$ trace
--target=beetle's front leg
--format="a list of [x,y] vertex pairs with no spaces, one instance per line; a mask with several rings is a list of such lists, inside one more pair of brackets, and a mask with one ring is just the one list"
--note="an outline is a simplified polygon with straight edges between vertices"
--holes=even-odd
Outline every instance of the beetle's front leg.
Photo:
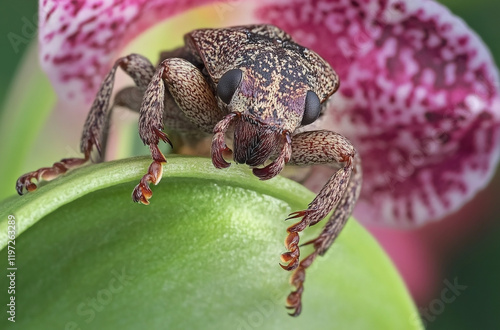
[[[42,180],[48,181],[55,178],[71,169],[81,166],[90,160],[92,150],[95,146],[99,154],[96,162],[101,161],[104,157],[104,153],[111,112],[114,105],[122,105],[134,109],[135,105],[131,97],[125,98],[123,96],[130,96],[139,94],[144,90],[155,71],[154,66],[143,56],[136,54],[131,54],[117,60],[103,81],[91,107],[84,126],[81,139],[80,149],[83,154],[83,158],[67,158],[55,163],[50,167],[45,167],[22,175],[16,182],[16,190],[20,195],[24,194],[25,189],[29,192],[33,191],[38,187],[31,180],[43,181]],[[118,68],[120,68],[133,79],[137,87],[133,87],[125,90],[131,93],[118,93],[115,99],[116,103],[110,106],[110,101],[114,83],[115,75]]]
[[[353,207],[359,195],[362,175],[360,161],[354,148],[348,140],[339,134],[327,131],[312,131],[298,134],[292,139],[292,156],[289,164],[300,165],[311,165],[322,164],[343,166],[334,173],[315,198],[309,205],[307,210],[292,213],[288,219],[298,218],[302,217],[301,221],[289,227],[285,245],[289,251],[282,255],[282,260],[288,264],[281,266],[287,270],[295,270],[291,278],[291,283],[296,289],[287,298],[288,308],[294,309],[293,316],[299,315],[301,311],[301,298],[305,276],[305,269],[309,267],[316,257],[325,253],[343,227],[352,212]],[[312,244],[315,249],[310,255],[300,262],[299,235],[298,233],[322,220],[336,206],[335,210],[319,237],[303,245]]]
[[[163,61],[150,82],[145,92],[140,111],[139,126],[139,134],[144,143],[150,147],[153,160],[148,170],[134,190],[132,196],[133,200],[147,205],[152,195],[149,183],[157,184],[161,179],[164,164],[166,160],[158,146],[160,140],[170,143],[166,134],[161,131],[165,128],[163,121],[165,106],[165,97],[172,97],[185,116],[200,130],[207,133],[211,133],[215,125],[223,116],[223,112],[218,106],[212,90],[202,74],[192,63],[180,58],[170,58]],[[164,88],[168,88],[168,94]]]

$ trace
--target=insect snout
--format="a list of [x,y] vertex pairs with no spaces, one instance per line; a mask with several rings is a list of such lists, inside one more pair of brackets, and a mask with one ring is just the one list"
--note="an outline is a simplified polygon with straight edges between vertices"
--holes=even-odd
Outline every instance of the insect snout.
[[[290,133],[275,126],[259,122],[240,113],[233,112],[229,114],[215,126],[212,142],[212,162],[216,168],[226,168],[231,165],[222,157],[224,153],[230,151],[225,142],[225,134],[230,126],[234,123],[234,131],[233,148],[234,160],[239,163],[243,163],[253,166],[253,173],[262,180],[270,179],[280,173],[284,166],[289,161],[291,154],[291,140]],[[254,166],[262,165],[270,158],[275,158],[271,163],[261,169]]]
[[242,119],[235,124],[234,135],[234,151],[234,161],[241,164],[246,164],[250,166],[255,166],[262,165],[276,150],[279,145],[280,133],[271,127],[273,126],[265,125],[248,120]]

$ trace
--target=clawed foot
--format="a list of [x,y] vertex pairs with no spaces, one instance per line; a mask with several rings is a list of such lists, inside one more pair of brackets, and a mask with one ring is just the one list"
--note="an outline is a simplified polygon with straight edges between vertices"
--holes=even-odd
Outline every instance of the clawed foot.
[[60,175],[66,173],[69,169],[77,167],[82,165],[89,160],[89,155],[87,155],[83,158],[72,158],[62,159],[61,161],[54,163],[52,167],[47,167],[41,168],[35,171],[27,173],[19,177],[16,183],[16,190],[19,195],[22,195],[26,192],[32,192],[36,190],[38,186],[31,180],[35,180],[39,182],[44,181],[49,181],[54,179]]
[[23,195],[25,192],[31,192],[36,190],[38,186],[30,181],[35,178],[38,182],[40,176],[39,171],[43,169],[39,169],[38,171],[30,172],[25,174],[18,178],[17,182],[16,183],[16,190],[19,195]]
[[313,253],[300,262],[300,264],[291,277],[290,282],[296,289],[289,294],[286,301],[287,305],[286,308],[289,309],[294,310],[293,313],[289,313],[289,315],[294,316],[300,315],[302,307],[301,299],[304,288],[303,284],[305,280],[305,271],[312,263],[316,257],[318,253],[314,252]]
[[132,198],[134,202],[139,202],[145,205],[149,205],[149,200],[152,196],[152,191],[149,186],[150,182],[156,185],[161,181],[163,170],[163,164],[167,163],[164,156],[159,149],[157,145],[150,145],[152,156],[154,160],[151,164],[148,169],[148,173],[144,175],[141,179],[139,184],[135,187],[132,194]]
[[296,219],[302,217],[301,221],[291,226],[287,229],[288,235],[285,240],[285,246],[288,251],[282,254],[281,257],[282,262],[287,265],[279,264],[282,268],[288,271],[294,270],[298,267],[300,254],[299,243],[299,232],[303,231],[309,224],[309,214],[313,211],[307,210],[302,211],[298,211],[290,214],[286,220]]
[[300,250],[298,245],[299,243],[299,234],[296,232],[292,232],[286,237],[285,242],[285,246],[288,251],[281,255],[281,259],[284,264],[279,264],[283,269],[289,271],[293,270],[298,267],[300,254]]
[[311,223],[311,219],[314,218],[315,210],[305,210],[291,213],[286,220],[302,218],[299,222],[291,226],[287,229],[288,235],[285,240],[285,247],[289,250],[281,255],[281,259],[284,264],[279,264],[283,269],[289,271],[295,270],[291,277],[290,282],[296,289],[287,296],[287,308],[295,310],[289,315],[294,316],[298,316],[301,312],[302,305],[301,302],[301,298],[303,291],[303,285],[305,278],[305,270],[317,256],[317,250],[300,262],[300,247],[304,245],[313,244],[314,240],[299,246],[299,232],[303,231]]
[[159,183],[161,179],[163,170],[163,164],[166,162],[159,162],[155,161],[148,167],[148,173],[142,177],[139,184],[135,187],[132,194],[132,198],[134,202],[139,202],[145,205],[149,205],[149,200],[152,196],[152,191],[149,186],[149,183],[154,183],[155,185]]

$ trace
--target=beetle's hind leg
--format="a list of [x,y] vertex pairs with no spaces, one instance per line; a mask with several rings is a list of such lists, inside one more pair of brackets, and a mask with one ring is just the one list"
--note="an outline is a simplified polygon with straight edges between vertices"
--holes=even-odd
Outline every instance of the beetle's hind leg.
[[[48,181],[53,179],[73,168],[79,167],[90,160],[96,162],[102,161],[108,132],[110,117],[113,106],[109,106],[116,71],[119,66],[130,76],[131,76],[138,87],[130,87],[119,92],[115,98],[114,105],[121,105],[138,111],[138,97],[142,98],[142,91],[145,89],[155,70],[152,64],[144,57],[136,54],[132,54],[117,60],[101,85],[86,120],[82,134],[80,147],[83,157],[79,158],[66,158],[54,163],[52,167],[45,167],[23,175],[16,181],[16,191],[21,195],[26,191],[30,192],[35,190],[38,186],[32,180],[42,181],[43,180]],[[91,159],[91,153],[94,147],[98,150],[98,157],[95,159]]]
[[[292,156],[289,164],[304,165],[324,164],[329,165],[339,165],[343,166],[334,173],[309,206],[307,210],[292,213],[288,219],[303,218],[299,222],[289,227],[285,245],[289,251],[282,254],[282,261],[288,264],[281,266],[286,270],[295,270],[290,280],[295,289],[287,298],[287,307],[294,310],[291,316],[298,316],[301,311],[301,297],[304,289],[305,271],[312,263],[318,255],[323,255],[338,235],[350,216],[360,191],[362,176],[360,160],[355,150],[349,141],[339,134],[326,131],[314,131],[301,133],[292,138]],[[335,210],[320,235],[315,239],[302,245],[313,245],[314,251],[300,262],[299,232],[319,222],[335,207]]]

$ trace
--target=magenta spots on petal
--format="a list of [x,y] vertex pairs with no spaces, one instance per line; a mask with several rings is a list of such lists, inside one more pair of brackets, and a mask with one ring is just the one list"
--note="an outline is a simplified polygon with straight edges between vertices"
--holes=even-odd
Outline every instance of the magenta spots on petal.
[[500,155],[500,104],[498,71],[487,49],[482,42],[462,21],[451,14],[447,9],[433,1],[321,0],[313,0],[269,5],[259,9],[257,13],[262,20],[279,25],[302,43],[316,51],[330,62],[339,75],[341,82],[339,91],[334,98],[329,125],[352,140],[363,158],[364,182],[361,200],[354,214],[361,220],[392,223],[402,226],[419,225],[439,218],[459,208],[490,180]]
[[81,59],[82,55],[83,54],[66,54],[68,55],[61,56],[57,56],[52,59],[53,63],[57,65],[69,62],[75,62]]
[[103,5],[103,3],[101,2],[97,2],[92,5],[92,9],[95,9],[93,10],[97,9]]
[[71,15],[76,17],[85,4],[85,0],[71,0],[73,1],[69,1],[65,6],[65,9],[71,13]]
[[60,97],[67,100],[71,94],[73,102],[91,102],[103,77],[109,69],[120,50],[132,39],[147,28],[164,19],[198,5],[208,3],[213,0],[193,0],[187,1],[165,0],[77,0],[71,1],[49,0],[40,0],[40,28],[39,32],[40,50],[40,58],[43,68],[47,73]]
[[[54,7],[53,5],[47,12],[45,18],[46,21],[49,21],[51,16],[54,12],[56,9],[55,5]],[[47,7],[46,3],[50,0],[44,0],[44,4],[41,6],[44,6],[44,8],[48,8]]]

